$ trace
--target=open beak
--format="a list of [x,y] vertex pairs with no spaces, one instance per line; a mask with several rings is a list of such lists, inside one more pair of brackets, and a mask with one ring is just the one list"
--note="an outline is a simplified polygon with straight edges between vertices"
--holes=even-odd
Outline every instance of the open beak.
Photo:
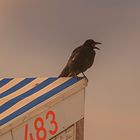
[[99,50],[101,49],[97,47],[96,47],[93,48]]
[[95,42],[95,44],[103,44],[99,42]]
[[[94,45],[94,49],[100,50],[100,48],[99,48],[95,46]],[[101,44],[103,43],[97,42],[95,42],[95,45]]]

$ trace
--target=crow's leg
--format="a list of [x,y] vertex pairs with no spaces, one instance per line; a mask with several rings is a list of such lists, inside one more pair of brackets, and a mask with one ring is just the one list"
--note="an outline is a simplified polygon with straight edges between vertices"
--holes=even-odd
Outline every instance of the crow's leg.
[[88,79],[84,73],[83,71],[82,73],[84,77],[87,81],[88,83]]
[[73,77],[77,79],[78,81],[79,79],[79,78],[75,72],[71,72],[73,73],[69,73],[68,77]]
[[73,77],[75,77],[78,81],[79,79],[79,78],[75,72],[73,73]]
[[75,79],[79,80],[79,78],[76,73],[77,72],[72,72],[72,77],[77,78]]

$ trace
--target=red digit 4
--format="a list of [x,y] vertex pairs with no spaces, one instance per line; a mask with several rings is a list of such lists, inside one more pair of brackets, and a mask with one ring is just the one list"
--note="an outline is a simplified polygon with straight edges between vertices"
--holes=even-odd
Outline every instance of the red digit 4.
[[[28,124],[26,124],[25,127],[25,133],[24,140],[28,140]],[[30,133],[29,136],[30,136],[30,140],[35,140],[33,137],[32,133]]]
[[32,133],[30,133],[30,140],[35,140],[33,137]]

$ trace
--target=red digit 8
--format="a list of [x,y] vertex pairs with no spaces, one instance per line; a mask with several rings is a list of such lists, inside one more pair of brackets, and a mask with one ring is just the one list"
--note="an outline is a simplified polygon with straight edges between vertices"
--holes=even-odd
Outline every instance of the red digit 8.
[[[36,119],[34,123],[34,126],[36,130],[36,136],[37,140],[46,140],[47,133],[45,128],[44,127],[44,122],[42,118],[40,117],[36,118]],[[41,135],[39,135],[41,131],[43,132],[43,136],[41,137],[39,136]],[[41,125],[38,127],[37,123],[38,124],[39,121]]]
[[55,120],[55,113],[52,111],[48,111],[46,115],[46,119],[48,119],[49,116],[52,116],[52,118],[50,122],[50,123],[55,126],[54,129],[55,130],[49,130],[49,132],[52,136],[53,135],[57,132],[58,128],[58,124]]

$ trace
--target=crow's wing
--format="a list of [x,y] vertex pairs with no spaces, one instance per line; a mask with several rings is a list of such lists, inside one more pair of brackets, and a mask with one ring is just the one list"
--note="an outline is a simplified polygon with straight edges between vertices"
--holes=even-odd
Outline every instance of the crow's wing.
[[59,77],[63,77],[72,76],[74,72],[73,69],[74,66],[77,61],[77,57],[78,58],[80,54],[81,46],[77,48],[72,52],[72,53],[65,67],[59,76]]
[[72,52],[72,53],[68,61],[67,65],[70,66],[74,64],[75,64],[76,61],[79,60],[80,52],[81,54],[82,47],[81,46],[77,48]]
[[95,51],[86,47],[81,46],[77,48],[73,51],[73,52],[67,64],[67,65],[73,69],[74,73],[76,73],[76,75],[87,70],[90,66],[91,67],[94,61],[95,55],[96,54]]

